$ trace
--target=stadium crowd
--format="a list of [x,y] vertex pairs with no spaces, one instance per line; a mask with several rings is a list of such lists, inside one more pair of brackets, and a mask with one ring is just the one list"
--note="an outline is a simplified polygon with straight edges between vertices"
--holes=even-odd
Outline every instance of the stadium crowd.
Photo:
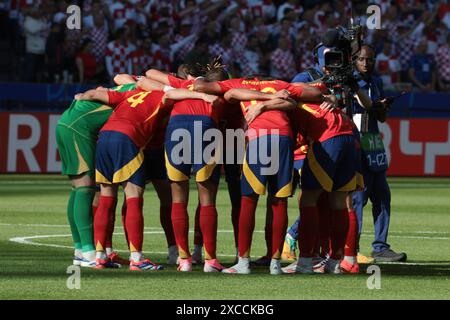
[[[214,56],[221,55],[231,74],[236,77],[249,74],[268,75],[280,79],[289,80],[298,72],[314,65],[312,50],[321,39],[317,36],[332,27],[348,24],[348,17],[352,14],[364,24],[367,19],[367,1],[353,1],[287,0],[91,0],[68,1],[30,0],[10,0],[2,5],[2,22],[10,47],[15,56],[12,68],[20,66],[21,72],[11,72],[10,80],[34,82],[56,82],[107,83],[117,73],[141,74],[150,67],[173,71],[183,62],[199,62],[204,64]],[[366,40],[376,48],[376,71],[380,74],[387,89],[401,89],[406,87],[414,90],[426,92],[450,90],[450,6],[447,1],[415,0],[376,0],[372,3],[381,7],[381,29],[367,31]],[[81,9],[81,29],[70,30],[66,27],[67,7],[76,3]]]

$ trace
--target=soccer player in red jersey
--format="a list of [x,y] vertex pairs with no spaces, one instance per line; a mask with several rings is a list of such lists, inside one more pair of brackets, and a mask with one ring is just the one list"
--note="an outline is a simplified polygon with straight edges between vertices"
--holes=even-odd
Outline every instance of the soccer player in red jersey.
[[[172,88],[192,88],[192,81],[199,77],[203,77],[205,73],[201,65],[183,64],[178,67],[177,76],[160,71],[156,69],[149,69],[146,73],[146,78],[162,84],[166,90],[170,90]],[[199,200],[195,215],[194,232],[194,249],[192,255],[192,264],[202,264],[202,255],[203,239],[200,227],[200,202]],[[147,81],[143,81],[144,89],[147,85]],[[148,85],[152,88],[152,83]]]
[[357,188],[356,177],[356,152],[353,132],[354,124],[340,109],[324,110],[318,104],[300,103],[296,109],[296,117],[304,132],[307,132],[308,139],[312,141],[303,167],[301,179],[302,189],[302,196],[300,201],[301,221],[299,231],[301,235],[299,243],[300,255],[297,266],[297,272],[304,273],[313,273],[313,264],[312,260],[315,255],[318,231],[318,219],[319,215],[317,205],[318,200],[323,191],[329,192],[330,204],[332,210],[331,223],[331,256],[325,267],[325,272],[336,274],[340,272],[340,261],[343,257],[348,227],[348,210],[346,201],[348,194]]
[[[216,255],[217,221],[217,211],[215,205],[215,201],[220,174],[219,167],[215,159],[219,154],[210,155],[209,159],[205,159],[207,148],[210,144],[202,137],[211,129],[217,129],[219,105],[208,104],[198,100],[185,100],[175,103],[167,129],[165,145],[166,153],[166,166],[172,189],[172,220],[179,253],[179,271],[192,271],[192,259],[189,248],[188,239],[188,226],[189,220],[187,212],[187,208],[189,189],[189,177],[191,172],[195,175],[198,189],[200,206],[199,210],[199,224],[205,247],[205,259],[204,272],[220,272],[223,268],[218,261]],[[162,74],[158,71],[150,70],[147,75],[158,73],[153,78],[158,79],[176,88],[192,89],[194,79],[185,80],[169,75]],[[207,81],[224,79],[227,74],[210,72],[205,75]],[[182,131],[189,134],[188,140],[177,135]],[[182,154],[180,158],[179,146],[182,145]]]
[[[291,103],[285,100],[278,99],[276,92],[288,88],[291,84],[277,80],[260,81],[256,79],[246,79],[242,78],[213,83],[208,83],[201,81],[195,81],[195,89],[201,91],[217,94],[224,94],[228,101],[241,100],[241,107],[248,124],[247,138],[248,140],[246,156],[244,160],[241,184],[242,192],[241,207],[239,223],[239,259],[236,265],[225,270],[226,273],[241,273],[245,274],[250,272],[249,261],[252,234],[254,227],[255,214],[258,196],[265,193],[266,185],[268,185],[271,198],[271,206],[274,214],[270,273],[275,274],[281,274],[280,260],[287,220],[287,198],[291,193],[292,157],[292,133],[286,113],[282,111],[290,108]],[[278,160],[279,167],[276,174],[265,174],[263,169],[267,170],[268,165],[261,162],[262,158],[257,157],[256,161],[249,161],[253,154],[257,154],[255,148],[259,145],[270,152],[271,143],[272,139],[279,141],[279,152],[274,152],[269,156],[270,160]],[[304,86],[307,94],[303,95],[298,89],[295,93],[300,98],[322,98],[318,90]],[[259,108],[264,109],[273,107],[281,109],[266,112],[255,119],[248,116],[253,109]],[[268,100],[273,99],[271,103],[259,103],[254,100]],[[252,89],[254,90],[240,90],[237,88]],[[273,103],[273,106],[267,106]]]
[[[274,236],[276,240],[272,254],[273,262],[271,266],[271,273],[280,274],[279,261],[287,216],[286,197],[290,195],[292,163],[291,159],[292,151],[292,134],[286,114],[278,109],[269,112],[259,120],[249,123],[247,151],[243,166],[243,173],[241,182],[242,194],[239,224],[238,243],[239,259],[236,265],[225,270],[226,273],[250,273],[249,264],[250,250],[257,202],[259,195],[264,194],[267,185],[269,185],[269,191],[273,198],[270,204],[274,207],[276,232],[283,228],[280,241],[280,237]],[[233,95],[234,91],[228,91],[232,88],[245,88],[272,93],[272,95],[260,94],[264,100],[274,98],[273,93],[285,88],[283,84],[276,81],[264,81],[241,79],[234,79],[215,83],[221,93],[230,92],[225,95],[226,101],[242,100],[241,106],[244,116],[248,111],[249,107],[258,102],[246,101],[245,96],[239,94]],[[264,175],[264,169],[268,170],[269,166],[265,165],[258,159],[254,161],[249,161],[250,154],[256,150],[255,148],[260,144],[270,148],[272,139],[276,139],[279,144],[279,151],[267,149],[271,153],[269,157],[274,161],[278,154],[282,155],[277,159],[280,169],[277,174]],[[283,100],[283,107],[288,108],[294,105],[290,102]]]
[[[168,117],[161,123],[162,127],[161,130],[157,130],[151,141],[147,145],[144,151],[144,161],[146,176],[146,184],[152,182],[160,202],[160,222],[165,234],[168,248],[167,264],[177,264],[178,252],[176,245],[171,218],[171,194],[170,185],[167,176],[165,165],[164,149],[165,127],[169,118]],[[148,81],[144,78],[126,74],[119,74],[114,79],[115,83],[124,84],[135,83],[137,87],[145,87],[146,90],[164,90],[164,85],[154,81]],[[122,209],[122,218],[126,212],[126,200]]]
[[97,253],[96,262],[99,269],[116,266],[107,259],[105,247],[108,225],[115,208],[117,197],[118,186],[122,185],[125,192],[127,207],[125,222],[130,251],[130,270],[158,270],[162,267],[143,257],[142,253],[143,237],[143,195],[145,183],[144,155],[143,150],[152,138],[162,121],[170,112],[175,100],[192,99],[203,99],[207,101],[213,101],[215,97],[181,89],[168,92],[158,91],[146,91],[139,89],[122,93],[114,91],[91,90],[76,96],[76,100],[98,100],[116,108],[100,132],[96,153],[96,182],[101,185],[99,204],[94,221],[94,239]]

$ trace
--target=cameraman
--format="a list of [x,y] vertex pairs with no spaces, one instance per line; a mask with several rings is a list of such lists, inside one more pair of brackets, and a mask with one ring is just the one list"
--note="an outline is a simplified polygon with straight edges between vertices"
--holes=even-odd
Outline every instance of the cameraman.
[[367,202],[370,198],[373,207],[372,212],[374,221],[375,239],[372,244],[373,249],[372,256],[376,262],[389,262],[406,261],[407,257],[405,253],[397,253],[392,250],[387,242],[388,232],[390,220],[390,205],[391,195],[387,180],[386,173],[388,167],[386,154],[384,148],[378,125],[378,121],[383,122],[386,120],[386,115],[389,110],[390,104],[384,97],[384,93],[381,78],[373,74],[375,62],[375,51],[370,45],[363,45],[356,60],[356,69],[358,74],[361,79],[358,83],[359,87],[365,91],[373,102],[370,108],[365,109],[355,100],[353,108],[354,120],[361,134],[362,173],[363,173],[365,186],[364,191],[358,191],[353,194],[353,205],[358,217],[359,227],[359,234],[361,234],[363,209]]

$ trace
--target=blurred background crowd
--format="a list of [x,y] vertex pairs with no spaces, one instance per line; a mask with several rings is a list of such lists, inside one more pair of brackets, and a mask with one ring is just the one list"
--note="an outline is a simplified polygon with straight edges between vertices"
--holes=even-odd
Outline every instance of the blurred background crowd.
[[[401,90],[405,88],[423,92],[450,92],[450,6],[447,1],[413,0],[338,1],[300,0],[94,0],[67,1],[32,0],[8,0],[0,3],[0,81],[75,83],[108,83],[116,73],[142,74],[151,67],[174,72],[181,63],[188,62],[206,63],[213,56],[220,55],[234,77],[245,75],[262,75],[289,80],[297,73],[314,65],[313,49],[325,31],[338,25],[347,26],[352,13],[364,26],[369,15],[365,12],[369,4],[377,4],[381,9],[381,29],[371,30],[365,29],[365,42],[374,46],[377,54],[375,67],[387,89]],[[81,8],[81,30],[67,28],[67,7],[75,4]]]

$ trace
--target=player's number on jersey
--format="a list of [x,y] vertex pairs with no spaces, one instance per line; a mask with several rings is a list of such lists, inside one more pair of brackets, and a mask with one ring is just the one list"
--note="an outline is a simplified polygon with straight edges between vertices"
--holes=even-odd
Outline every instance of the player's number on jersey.
[[[277,92],[273,87],[266,87],[262,89],[261,92],[266,93],[271,93],[273,94]],[[244,112],[247,112],[248,108],[248,107],[243,104],[245,103],[241,103],[242,108]],[[250,103],[250,105],[256,105],[257,103],[257,101],[255,100],[251,100]]]
[[129,102],[131,107],[134,108],[143,103],[145,98],[150,92],[142,92],[135,94],[127,99],[127,102]]

